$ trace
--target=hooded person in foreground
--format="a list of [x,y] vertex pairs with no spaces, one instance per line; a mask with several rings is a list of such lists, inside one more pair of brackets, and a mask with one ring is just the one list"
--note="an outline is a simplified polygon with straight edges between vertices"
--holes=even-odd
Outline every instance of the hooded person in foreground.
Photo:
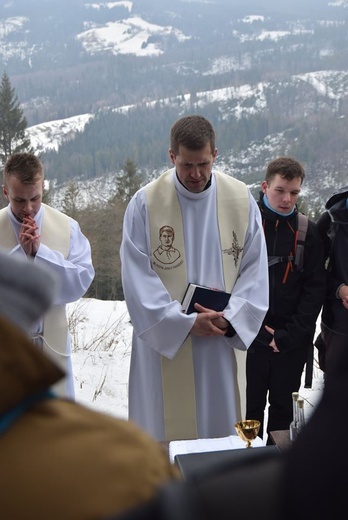
[[92,411],[72,401],[55,397],[50,390],[52,384],[64,377],[64,373],[30,341],[28,331],[33,322],[50,307],[56,286],[56,280],[50,272],[28,260],[11,257],[0,251],[0,456],[1,463],[0,480],[0,518],[15,520],[85,520],[102,519],[150,499],[161,484],[178,476],[163,449],[158,443],[131,423]]

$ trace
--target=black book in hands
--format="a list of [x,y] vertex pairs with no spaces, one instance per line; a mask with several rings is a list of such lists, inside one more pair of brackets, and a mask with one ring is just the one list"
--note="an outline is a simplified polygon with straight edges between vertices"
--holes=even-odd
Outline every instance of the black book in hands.
[[182,309],[184,313],[189,314],[193,312],[197,312],[193,305],[198,302],[201,305],[205,307],[216,311],[220,311],[224,310],[228,303],[230,298],[231,294],[226,292],[199,285],[189,283],[182,301]]

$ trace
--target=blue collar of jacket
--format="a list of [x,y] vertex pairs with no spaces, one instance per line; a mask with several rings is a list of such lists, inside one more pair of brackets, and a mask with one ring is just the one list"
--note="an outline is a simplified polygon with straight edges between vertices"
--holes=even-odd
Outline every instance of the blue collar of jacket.
[[291,213],[286,215],[282,214],[279,213],[275,211],[268,204],[267,206],[264,199],[264,195],[261,191],[260,194],[260,198],[258,202],[259,207],[261,211],[262,215],[266,220],[273,221],[279,220],[286,221],[291,220],[295,217],[296,217],[298,213],[298,209],[296,205],[295,206]]
[[4,413],[0,418],[0,436],[11,427],[13,423],[23,415],[28,409],[41,401],[56,397],[49,389],[44,391],[40,393],[29,397],[20,403],[10,410]]

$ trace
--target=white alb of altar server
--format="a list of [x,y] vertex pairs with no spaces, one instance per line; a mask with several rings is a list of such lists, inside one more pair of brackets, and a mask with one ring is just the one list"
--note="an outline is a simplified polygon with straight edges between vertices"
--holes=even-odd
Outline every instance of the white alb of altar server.
[[[66,371],[66,378],[52,388],[59,396],[73,399],[75,395],[70,353],[70,335],[68,330],[66,312],[66,304],[77,300],[85,294],[95,276],[91,258],[91,250],[89,242],[82,232],[77,221],[42,203],[34,219],[38,227],[41,238],[40,245],[33,261],[38,264],[46,266],[56,277],[58,289],[51,308],[46,315],[32,326],[32,336],[38,335],[39,341],[35,341],[53,361]],[[0,244],[6,247],[9,255],[19,255],[26,258],[26,254],[19,243],[19,234],[22,224],[14,215],[10,204],[0,212],[0,227],[2,234]]]

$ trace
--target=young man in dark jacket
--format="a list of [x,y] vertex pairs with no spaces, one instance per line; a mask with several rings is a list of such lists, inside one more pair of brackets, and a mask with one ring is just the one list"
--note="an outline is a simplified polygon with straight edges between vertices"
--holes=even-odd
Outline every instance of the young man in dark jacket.
[[[314,222],[309,221],[304,244],[299,243],[299,212],[296,205],[305,175],[302,165],[291,157],[279,157],[268,164],[259,204],[262,216],[269,261],[269,309],[257,337],[247,351],[247,419],[258,419],[261,423],[260,434],[262,438],[264,413],[268,394],[269,405],[267,432],[288,429],[292,418],[292,392],[300,390],[301,378],[308,353],[308,348],[313,342],[317,318],[322,306],[325,290],[325,273],[322,242]],[[303,260],[297,260],[302,247]]]
[[317,339],[316,346],[322,339],[324,351],[321,360],[321,368],[326,372],[331,369],[332,364],[337,356],[340,349],[347,349],[348,325],[348,222],[348,186],[345,186],[331,196],[325,206],[326,210],[319,219],[317,225],[324,244],[324,256],[327,263],[327,287],[321,319],[321,338]]

